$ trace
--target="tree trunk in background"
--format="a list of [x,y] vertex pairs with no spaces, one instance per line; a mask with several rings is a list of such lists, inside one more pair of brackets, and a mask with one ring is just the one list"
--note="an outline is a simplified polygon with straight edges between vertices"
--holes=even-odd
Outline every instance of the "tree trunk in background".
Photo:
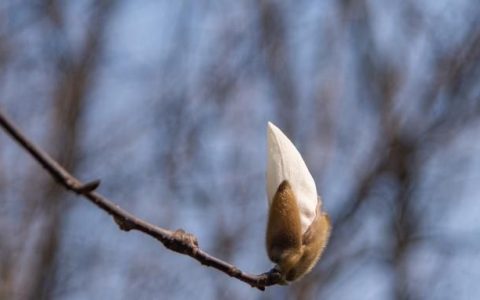
[[277,120],[285,133],[292,138],[297,135],[295,125],[297,122],[297,113],[298,101],[293,78],[294,72],[290,58],[290,53],[286,38],[287,33],[285,21],[278,3],[276,1],[264,0],[258,0],[260,15],[260,34],[262,51],[265,59],[266,69],[276,100],[275,107]]
[[[57,73],[53,95],[53,114],[48,139],[50,143],[48,149],[49,153],[63,166],[74,174],[78,164],[79,151],[81,143],[79,136],[86,99],[93,86],[93,78],[102,49],[103,35],[108,17],[112,7],[112,1],[103,1],[94,7],[88,28],[85,29],[85,40],[80,53],[76,56],[72,53],[65,52],[56,57]],[[51,299],[55,297],[54,293],[56,286],[59,282],[56,276],[58,270],[61,266],[58,257],[59,252],[62,241],[62,229],[72,204],[66,201],[67,195],[65,190],[53,180],[47,179],[43,185],[42,189],[37,191],[31,202],[37,204],[30,208],[26,222],[27,234],[32,240],[23,251],[23,255],[19,256],[22,260],[19,264],[23,268],[10,268],[16,278],[14,296],[10,299]],[[52,2],[48,8],[50,21],[58,32],[64,33],[66,28],[61,28],[62,24],[58,19],[64,17],[58,15],[60,10],[55,6],[56,2]],[[67,36],[59,36],[67,44]],[[46,33],[48,39],[49,29]]]

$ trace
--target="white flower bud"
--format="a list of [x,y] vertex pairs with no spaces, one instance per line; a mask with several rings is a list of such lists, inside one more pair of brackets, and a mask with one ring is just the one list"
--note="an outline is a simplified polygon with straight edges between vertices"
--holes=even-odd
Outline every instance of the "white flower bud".
[[297,149],[281,130],[269,121],[268,126],[268,148],[267,183],[267,191],[269,206],[271,205],[274,196],[278,188],[283,181],[287,180],[290,184],[296,199],[299,208],[303,235],[315,219],[318,200],[316,186],[314,181],[305,163]]

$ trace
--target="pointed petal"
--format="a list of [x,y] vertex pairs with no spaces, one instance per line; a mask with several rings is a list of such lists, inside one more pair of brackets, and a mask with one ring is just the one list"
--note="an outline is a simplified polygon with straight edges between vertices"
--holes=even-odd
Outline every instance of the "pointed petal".
[[267,193],[270,206],[277,190],[282,181],[288,180],[292,188],[298,203],[300,210],[302,225],[302,234],[306,231],[315,218],[316,212],[316,207],[318,202],[317,197],[317,193],[315,183],[304,161],[296,148],[280,129],[270,122],[268,124],[268,147],[267,178]]

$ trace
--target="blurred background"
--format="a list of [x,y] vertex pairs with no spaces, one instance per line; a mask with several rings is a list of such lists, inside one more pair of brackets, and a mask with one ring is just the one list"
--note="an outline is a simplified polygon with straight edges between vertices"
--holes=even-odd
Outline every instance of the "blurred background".
[[166,250],[158,241],[137,232],[121,232],[110,217],[89,202],[62,190],[40,166],[2,131],[0,137],[0,299],[402,299],[478,299],[480,295],[480,87],[480,7],[477,0],[440,0],[280,1],[268,0],[226,1],[115,1],[3,0],[0,5],[0,108],[33,140],[82,180],[102,179],[99,191],[139,217],[168,229],[182,228],[198,236],[201,248],[249,273],[261,273],[271,269],[264,247],[267,206],[265,187],[266,121],[273,121],[294,141],[309,166],[335,228],[324,256],[310,275],[288,287],[276,286],[261,292],[185,256]]

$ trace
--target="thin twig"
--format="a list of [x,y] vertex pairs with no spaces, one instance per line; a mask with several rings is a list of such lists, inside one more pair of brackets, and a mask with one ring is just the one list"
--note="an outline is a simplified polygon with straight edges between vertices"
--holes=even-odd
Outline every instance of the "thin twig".
[[127,231],[132,230],[136,230],[144,233],[158,240],[167,248],[173,251],[192,257],[204,265],[217,269],[254,287],[263,290],[268,286],[274,285],[279,283],[281,278],[280,274],[273,269],[268,272],[258,275],[254,275],[245,273],[233,265],[210,255],[199,248],[197,240],[195,236],[180,229],[175,231],[168,230],[154,225],[143,220],[123,209],[109,199],[94,191],[100,184],[99,180],[90,181],[84,184],[68,172],[50,156],[26,138],[20,130],[0,111],[0,124],[9,135],[15,140],[41,164],[56,181],[67,189],[76,193],[89,200],[106,212],[111,215],[121,230]]

